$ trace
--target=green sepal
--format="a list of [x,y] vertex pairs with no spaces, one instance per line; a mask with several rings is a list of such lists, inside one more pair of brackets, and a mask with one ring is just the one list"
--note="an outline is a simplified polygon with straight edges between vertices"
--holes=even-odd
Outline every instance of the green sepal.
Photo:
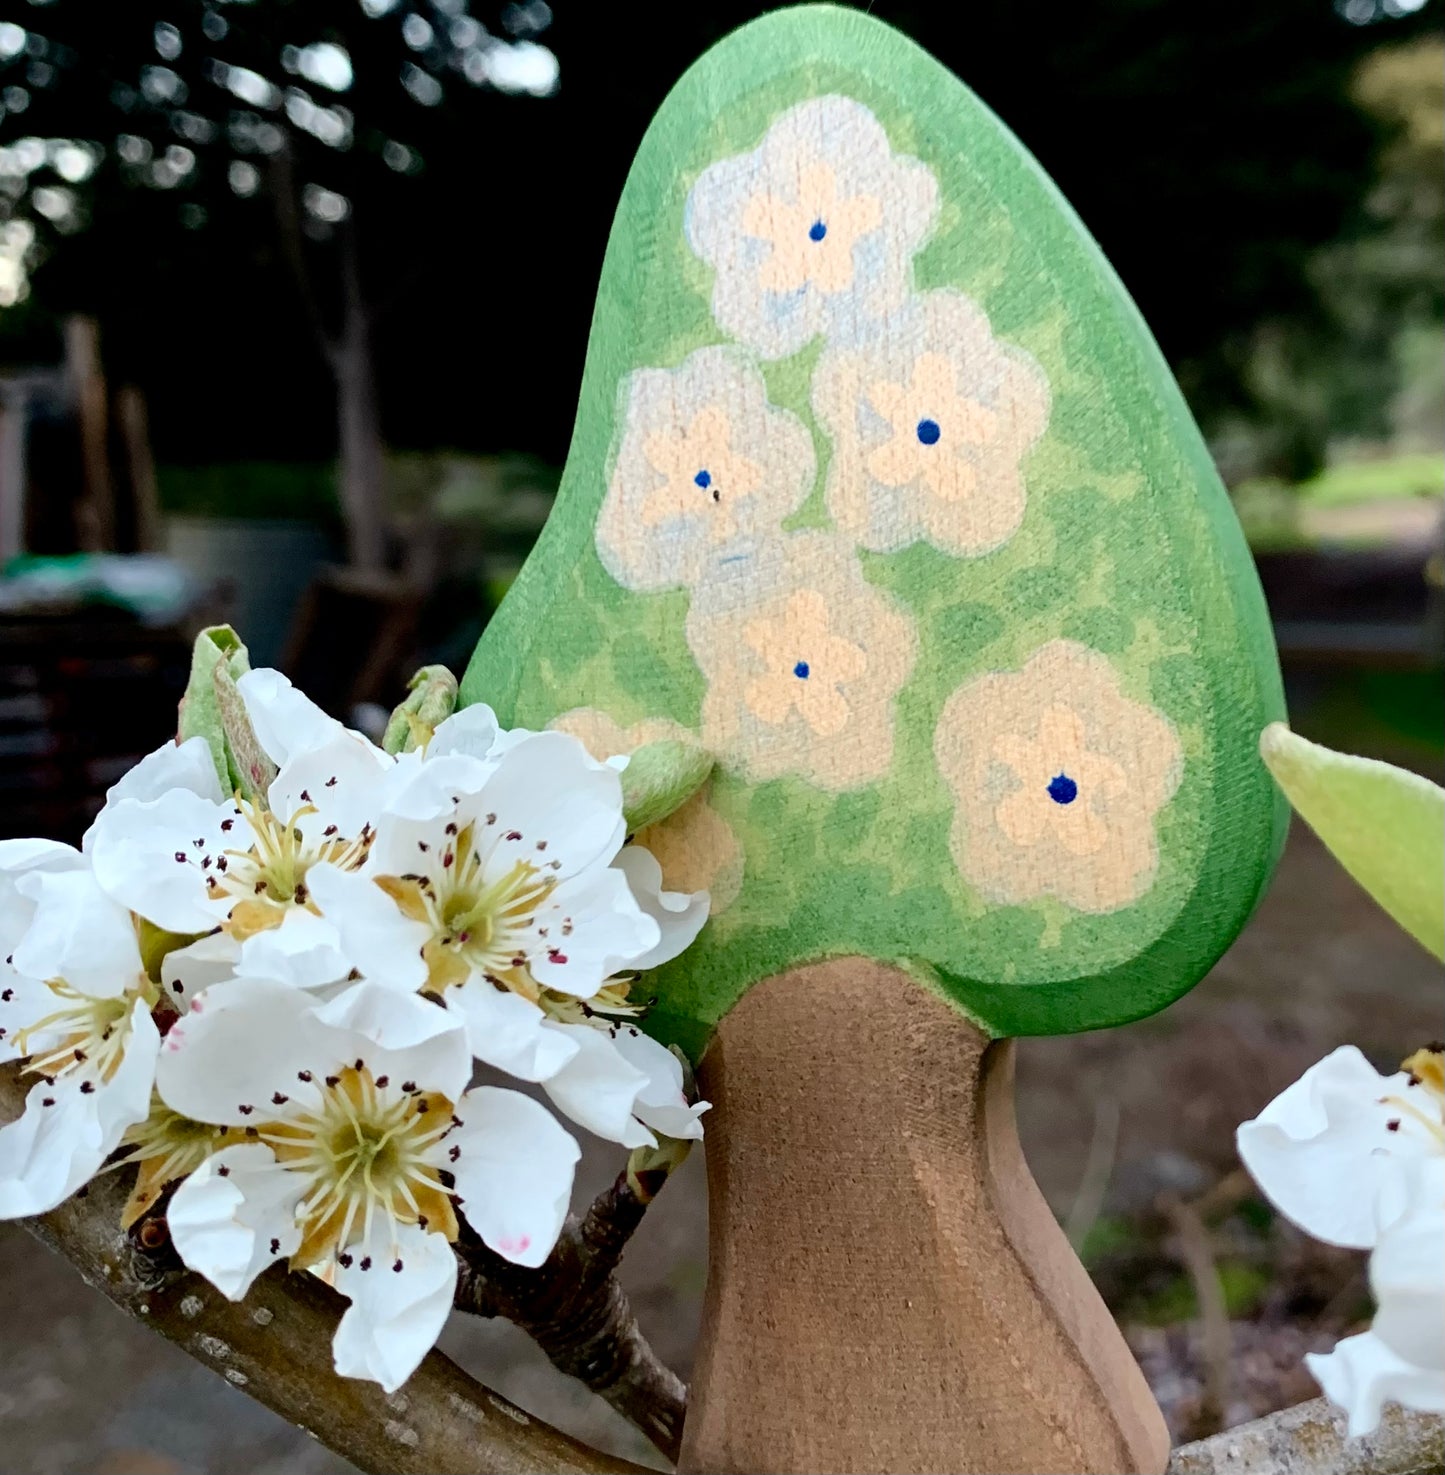
[[422,667],[408,682],[409,696],[394,709],[385,731],[382,744],[384,751],[393,756],[426,746],[438,726],[455,711],[458,692],[458,679],[447,667],[439,665]]
[[629,832],[633,833],[672,814],[697,792],[711,775],[715,762],[712,756],[698,746],[674,739],[667,739],[643,745],[632,753],[621,777],[625,818]]
[[238,792],[253,803],[264,805],[269,788],[278,771],[277,766],[260,744],[233,675],[226,664],[218,662],[212,669],[212,682],[225,744],[229,770],[233,781],[232,792]]
[[195,942],[202,934],[180,934],[163,930],[145,918],[136,917],[136,934],[144,971],[147,977],[156,984],[163,984],[162,969],[165,957],[174,951]]
[[1409,933],[1438,958],[1445,959],[1445,790],[1424,777],[1380,761],[1338,753],[1297,736],[1281,723],[1273,723],[1261,735],[1260,752],[1268,769],[1295,808],[1354,879]]
[[233,682],[250,669],[248,650],[232,627],[222,625],[203,629],[195,640],[188,684],[179,706],[178,739],[183,742],[194,736],[202,736],[210,748],[223,791],[233,793],[240,777],[231,770],[214,676],[218,669],[224,670]]
[[633,1149],[628,1157],[626,1171],[628,1186],[643,1204],[651,1203],[671,1175],[689,1156],[692,1145],[691,1140],[673,1138],[656,1131],[657,1145],[652,1147],[644,1146]]

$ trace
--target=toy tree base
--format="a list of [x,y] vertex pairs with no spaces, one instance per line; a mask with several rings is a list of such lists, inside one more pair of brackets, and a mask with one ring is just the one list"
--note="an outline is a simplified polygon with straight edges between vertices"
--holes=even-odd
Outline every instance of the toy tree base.
[[803,967],[756,985],[723,1021],[700,1067],[702,1087],[709,1100],[710,1268],[699,1362],[692,1386],[680,1468],[683,1472],[1154,1472],[1163,1472],[1169,1453],[1164,1421],[1118,1329],[1052,1216],[1024,1162],[1013,1117],[1013,1042],[993,1042],[926,987],[896,968],[856,956]]

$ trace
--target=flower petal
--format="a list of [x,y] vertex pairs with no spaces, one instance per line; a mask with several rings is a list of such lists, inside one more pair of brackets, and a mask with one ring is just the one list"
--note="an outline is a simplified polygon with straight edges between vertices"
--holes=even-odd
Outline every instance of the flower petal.
[[320,746],[299,751],[286,762],[268,787],[268,804],[277,815],[294,823],[313,845],[325,839],[356,840],[364,826],[374,823],[384,801],[384,785],[394,765],[389,757],[365,739],[339,728],[333,738]]
[[1404,1131],[1389,1132],[1387,1124],[1401,1115],[1380,1099],[1405,1088],[1405,1076],[1381,1077],[1355,1046],[1339,1048],[1310,1069],[1263,1110],[1257,1118],[1240,1126],[1236,1139],[1240,1157],[1267,1197],[1283,1214],[1315,1238],[1346,1247],[1370,1248],[1377,1238],[1376,1205],[1382,1176],[1391,1170],[1391,1158],[1420,1151],[1422,1145]]
[[98,998],[117,997],[135,984],[143,966],[134,928],[129,912],[106,895],[89,869],[57,872],[33,871],[15,882],[16,891],[36,904],[29,929],[12,953],[15,969],[34,978],[64,980],[77,990]]
[[504,870],[513,861],[509,846],[530,856],[544,843],[549,861],[560,863],[554,872],[561,881],[600,861],[611,863],[626,835],[620,779],[615,769],[592,758],[579,740],[564,732],[551,731],[531,734],[502,754],[478,799],[477,809],[497,812],[499,828],[520,838],[497,846]]
[[156,1069],[156,1086],[163,1100],[174,1110],[197,1121],[236,1126],[244,1125],[277,1090],[286,1095],[297,1094],[300,1072],[326,1069],[343,1059],[344,1042],[318,1041],[314,1019],[315,997],[286,984],[270,980],[238,978],[203,991],[167,1033]]
[[86,867],[85,857],[71,846],[44,839],[15,839],[0,841],[0,957],[11,953],[31,923],[35,910],[35,900],[16,889],[21,877],[33,873],[77,870]]
[[302,1240],[295,1210],[306,1186],[304,1176],[286,1171],[277,1161],[271,1148],[259,1142],[227,1147],[209,1158],[180,1184],[165,1215],[172,1239],[186,1267],[202,1275],[232,1301],[242,1300],[257,1277],[275,1261],[294,1252]]
[[237,975],[242,947],[225,931],[217,931],[203,936],[181,948],[166,953],[161,970],[161,981],[166,994],[180,1007],[207,987],[230,980]]
[[682,1064],[670,1050],[634,1026],[623,1025],[614,1030],[613,1044],[623,1059],[647,1077],[647,1082],[638,1094],[634,1109],[637,1118],[656,1132],[677,1139],[699,1140],[704,1136],[700,1116],[709,1109],[709,1102],[689,1103],[683,1090]]
[[463,984],[446,990],[445,1004],[448,1011],[465,1022],[471,1053],[478,1059],[523,1081],[536,1082],[549,1079],[570,1062],[580,1048],[573,1039],[546,1025],[546,1015],[538,1005],[509,990],[501,989],[475,976]]
[[278,767],[285,766],[296,754],[324,745],[345,731],[341,723],[327,714],[300,691],[280,672],[270,668],[258,668],[243,675],[236,683],[258,741]]
[[1445,1155],[1402,1161],[1400,1171],[1409,1200],[1406,1209],[1383,1228],[1369,1264],[1370,1284],[1379,1307],[1371,1329],[1394,1353],[1417,1367],[1433,1370],[1445,1387]]
[[708,919],[710,903],[709,893],[705,890],[692,893],[664,891],[661,866],[649,850],[638,844],[622,849],[614,864],[626,877],[632,893],[639,906],[657,925],[661,936],[657,946],[630,960],[627,967],[646,970],[658,966],[681,954],[695,939]]
[[333,1343],[335,1369],[340,1376],[372,1380],[390,1394],[408,1379],[437,1340],[453,1304],[458,1266],[451,1246],[443,1235],[425,1231],[413,1225],[399,1225],[394,1237],[380,1225],[364,1249],[352,1253],[350,1266],[336,1265],[334,1287],[352,1303],[339,1322]]
[[661,928],[637,903],[622,871],[612,867],[591,871],[557,887],[537,910],[534,922],[535,942],[528,958],[531,974],[540,984],[584,999],[594,995],[608,977],[660,948]]
[[485,703],[475,703],[451,715],[438,725],[426,749],[426,760],[431,761],[450,754],[462,754],[482,761],[489,757],[498,738],[500,729],[494,711]]
[[42,1081],[29,1091],[23,1116],[0,1129],[0,1220],[46,1213],[90,1180],[120,1143],[126,1129],[148,1115],[160,1036],[143,1001],[137,1001],[131,1014],[125,1051],[113,1076],[99,1085],[87,1071],[72,1071],[50,1083]]
[[633,1116],[639,1095],[651,1085],[648,1074],[632,1065],[620,1052],[610,1032],[589,1024],[567,1025],[549,1023],[548,1028],[565,1034],[579,1045],[577,1054],[564,1068],[541,1084],[551,1101],[571,1119],[598,1136],[630,1148],[655,1145],[655,1137]]
[[425,925],[405,917],[389,896],[382,892],[366,873],[345,872],[326,863],[315,865],[306,874],[312,898],[328,924],[335,929],[343,955],[370,981],[405,992],[416,992],[426,980],[427,969],[419,951],[431,933]]
[[468,1222],[489,1247],[515,1264],[540,1267],[554,1247],[567,1213],[579,1150],[576,1143],[543,1106],[517,1092],[496,1087],[480,1087],[466,1093],[456,1110],[463,1123],[447,1140],[460,1153],[452,1166],[459,1200]]
[[157,1088],[169,1106],[192,1119],[224,1125],[244,1125],[258,1121],[258,1109],[275,1096],[303,1098],[340,1065],[361,1058],[375,1074],[415,1080],[424,1088],[457,1099],[470,1076],[471,1060],[463,1024],[427,999],[359,982],[329,1001],[276,981],[240,978],[203,992],[168,1033],[157,1069]]
[[472,1073],[472,1062],[464,1023],[431,1000],[415,994],[407,994],[369,982],[361,982],[314,1009],[316,1024],[343,1037],[345,1059],[362,1053],[373,1067],[373,1073],[417,1080],[428,1090],[437,1092],[454,1101],[460,1097]]
[[345,980],[353,965],[342,948],[338,930],[329,920],[301,907],[287,908],[280,925],[251,935],[240,946],[237,972],[245,976],[279,981],[301,989],[320,987]]
[[127,799],[102,811],[91,830],[90,860],[98,882],[115,900],[164,929],[184,934],[209,931],[226,917],[230,905],[224,895],[212,899],[208,893],[203,862],[232,849],[245,851],[253,842],[248,824],[231,803],[214,803],[187,790],[173,789],[151,802]]
[[105,803],[108,808],[126,799],[149,802],[174,789],[185,790],[217,804],[224,798],[210,747],[205,738],[197,736],[180,743],[168,741],[144,758],[107,790]]
[[1328,1399],[1347,1412],[1349,1436],[1354,1437],[1370,1433],[1377,1427],[1385,1404],[1392,1401],[1421,1412],[1445,1413],[1445,1379],[1438,1370],[1417,1367],[1394,1352],[1372,1331],[1342,1339],[1329,1354],[1306,1354],[1305,1363]]

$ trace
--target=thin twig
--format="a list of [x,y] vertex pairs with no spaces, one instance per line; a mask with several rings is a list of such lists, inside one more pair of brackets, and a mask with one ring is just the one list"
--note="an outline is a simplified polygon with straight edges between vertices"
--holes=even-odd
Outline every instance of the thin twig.
[[1224,1427],[1231,1380],[1232,1335],[1223,1288],[1215,1261],[1209,1230],[1195,1207],[1171,1192],[1159,1195],[1158,1206],[1174,1228],[1179,1258],[1193,1284],[1201,1321],[1201,1353],[1204,1375],[1204,1389],[1196,1425],[1201,1434],[1215,1432]]
[[626,1171],[579,1217],[571,1215],[552,1254],[539,1269],[517,1267],[469,1237],[456,1246],[462,1269],[454,1305],[473,1314],[505,1317],[528,1332],[558,1369],[579,1379],[649,1437],[668,1459],[677,1462],[686,1407],[686,1385],[661,1362],[641,1332],[616,1272],[622,1254],[668,1170]]
[[1117,1148],[1120,1111],[1117,1097],[1109,1094],[1096,1097],[1094,1127],[1081,1179],[1065,1224],[1066,1235],[1075,1252],[1082,1254],[1085,1241],[1099,1217],[1112,1175]]

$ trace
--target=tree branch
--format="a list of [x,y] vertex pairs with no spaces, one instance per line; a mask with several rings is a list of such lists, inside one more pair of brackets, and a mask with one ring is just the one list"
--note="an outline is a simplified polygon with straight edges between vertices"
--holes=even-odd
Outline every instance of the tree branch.
[[470,1236],[456,1246],[461,1268],[455,1306],[481,1316],[503,1316],[528,1332],[558,1369],[580,1380],[649,1437],[670,1461],[677,1462],[686,1410],[686,1385],[660,1361],[642,1333],[615,1272],[624,1250],[650,1202],[686,1151],[663,1161],[656,1154],[639,1170],[635,1161],[593,1203],[583,1217],[570,1216],[555,1249],[541,1268],[528,1269],[511,1264]]
[[1315,1399],[1176,1449],[1170,1461],[1166,1475],[1436,1475],[1445,1470],[1445,1419],[1389,1406],[1376,1432],[1352,1440],[1346,1435],[1344,1417],[1324,1399]]
[[[129,1176],[118,1171],[95,1180],[90,1188],[41,1218],[22,1222],[31,1233],[73,1263],[87,1283],[237,1386],[371,1475],[604,1475],[646,1475],[638,1466],[589,1449],[523,1412],[477,1382],[437,1351],[430,1354],[402,1390],[387,1396],[376,1384],[335,1375],[330,1344],[344,1302],[314,1277],[274,1268],[255,1283],[243,1303],[233,1303],[179,1266],[160,1218],[144,1219],[129,1236],[118,1228]],[[0,1122],[19,1115],[28,1083],[9,1067],[0,1071]]]

